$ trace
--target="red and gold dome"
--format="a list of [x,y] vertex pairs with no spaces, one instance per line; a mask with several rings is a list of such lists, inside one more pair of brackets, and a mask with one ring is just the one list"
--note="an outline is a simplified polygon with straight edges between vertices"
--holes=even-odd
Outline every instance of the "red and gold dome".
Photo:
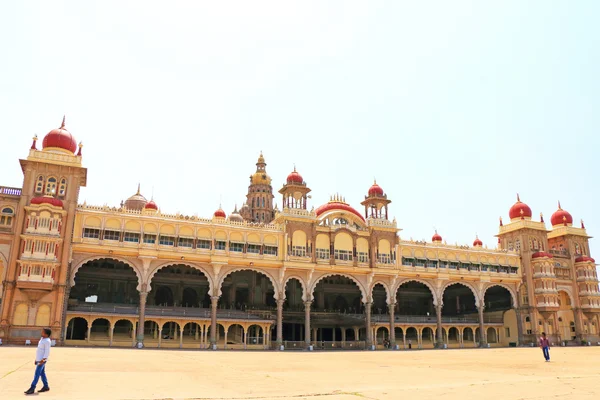
[[218,218],[226,218],[226,214],[222,208],[220,206],[219,209],[214,212],[213,217]]
[[440,234],[438,234],[437,229],[432,237],[432,242],[437,243],[441,243],[443,239]]
[[325,213],[326,212],[334,210],[339,211],[345,211],[353,214],[359,218],[364,222],[365,220],[363,216],[359,212],[344,201],[344,199],[339,196],[334,196],[329,202],[319,207],[315,210],[317,217]]
[[149,202],[145,204],[144,209],[154,210],[158,210],[158,207],[156,203],[152,200],[149,201]]
[[373,185],[369,188],[368,192],[368,196],[370,197],[377,196],[379,197],[384,196],[384,192],[382,188],[374,181]]
[[587,256],[580,256],[575,259],[576,264],[577,263],[584,262],[590,262],[595,263],[595,259]]
[[71,133],[65,129],[65,119],[63,116],[63,120],[60,127],[56,129],[51,130],[43,139],[42,145],[43,149],[59,149],[66,150],[74,154],[77,150],[77,143],[75,139]]
[[287,184],[303,184],[304,181],[302,176],[296,171],[296,167],[294,165],[294,169],[287,177]]
[[483,243],[478,237],[477,235],[476,238],[473,243],[473,247],[482,247],[483,245]]
[[561,207],[560,202],[558,202],[558,210],[552,214],[551,219],[551,223],[552,227],[562,225],[568,226],[572,226],[573,220],[573,218],[570,213],[565,210],[564,211]]
[[517,202],[510,208],[509,212],[509,216],[512,221],[520,219],[531,219],[532,215],[532,211],[528,205],[520,201],[519,195],[517,193]]
[[63,208],[63,202],[59,199],[48,196],[40,196],[42,197],[38,197],[32,198],[30,203],[33,205],[37,205],[46,204],[56,207]]

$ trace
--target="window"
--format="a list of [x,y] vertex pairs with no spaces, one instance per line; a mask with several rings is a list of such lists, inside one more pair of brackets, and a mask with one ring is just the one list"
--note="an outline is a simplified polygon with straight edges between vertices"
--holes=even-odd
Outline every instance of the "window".
[[369,261],[368,253],[364,252],[357,252],[358,262],[363,263],[368,263]]
[[510,337],[510,328],[506,327],[508,328],[505,328],[505,335],[507,338]]
[[196,248],[199,249],[211,249],[211,241],[209,240],[198,239],[196,244]]
[[336,260],[347,261],[352,261],[353,258],[352,251],[346,250],[341,250],[335,249],[334,252],[334,257]]
[[316,258],[319,259],[329,259],[330,257],[330,251],[329,249],[317,248],[316,251]]
[[47,181],[45,190],[45,194],[49,195],[53,195],[56,193],[57,179],[53,177],[49,177]]
[[14,215],[14,213],[13,209],[9,207],[4,207],[6,208],[3,208],[0,214],[0,226],[11,226]]
[[66,178],[62,178],[60,182],[58,193],[59,196],[64,197],[66,194],[67,181]]
[[402,257],[402,265],[407,266],[413,266],[413,259],[411,258]]
[[124,242],[139,243],[140,239],[140,235],[139,233],[131,232],[125,232],[124,235],[124,239],[123,237]]
[[193,247],[193,239],[189,238],[180,237],[179,239],[178,237],[178,247],[191,248]]
[[174,246],[175,241],[175,237],[160,235],[159,240],[159,244],[165,246]]
[[302,257],[306,257],[306,246],[292,246],[292,256]]
[[274,246],[265,246],[263,252],[263,254],[268,255],[272,255],[276,256],[278,248]]
[[35,193],[40,194],[42,194],[44,185],[44,177],[40,175],[37,179],[35,189]]
[[230,245],[230,251],[233,252],[243,252],[244,250],[244,244],[242,243],[231,242]]
[[89,228],[84,228],[83,233],[83,237],[86,238],[99,239],[100,235],[100,231],[99,229]]
[[152,244],[152,245],[156,244],[156,235],[150,234],[144,234],[143,238],[143,242],[146,244]]
[[258,254],[260,254],[260,250],[261,246],[256,244],[249,244],[247,249],[247,253]]
[[215,244],[215,249],[218,250],[225,250],[226,248],[226,242],[224,241],[216,241]]
[[120,233],[119,231],[105,230],[103,239],[106,240],[120,241]]

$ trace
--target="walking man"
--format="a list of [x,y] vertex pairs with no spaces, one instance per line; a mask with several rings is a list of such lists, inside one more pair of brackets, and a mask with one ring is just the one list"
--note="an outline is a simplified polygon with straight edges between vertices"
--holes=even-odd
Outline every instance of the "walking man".
[[51,337],[51,328],[44,328],[41,332],[41,338],[38,344],[35,361],[34,363],[36,366],[34,378],[29,389],[24,394],[34,394],[37,384],[41,376],[43,386],[39,392],[46,392],[50,390],[45,372],[45,368],[49,355],[51,344],[50,335]]
[[551,361],[550,360],[549,350],[550,344],[545,332],[542,332],[542,336],[539,341],[540,346],[543,351],[544,357],[546,361],[547,362]]

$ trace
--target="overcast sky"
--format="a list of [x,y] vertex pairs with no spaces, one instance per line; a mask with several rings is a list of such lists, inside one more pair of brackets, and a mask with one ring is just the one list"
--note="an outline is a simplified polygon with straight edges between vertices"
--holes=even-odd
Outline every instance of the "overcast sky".
[[[313,191],[309,206],[318,206],[338,192],[357,208],[375,177],[391,199],[390,212],[403,230],[400,237],[430,240],[435,228],[450,243],[471,244],[477,233],[487,246],[495,247],[499,216],[505,219],[518,191],[537,217],[543,211],[548,223],[559,199],[578,225],[582,217],[591,236],[600,232],[598,163],[600,108],[599,2],[473,1],[343,1],[95,2],[5,1],[0,6],[0,114],[3,127],[0,185],[21,186],[22,174],[17,159],[26,157],[33,134],[42,135],[59,126],[64,113],[68,128],[83,145],[83,161],[88,170],[88,187],[81,190],[81,202],[115,205],[135,192],[138,181],[148,199],[152,195],[163,211],[211,216],[221,200],[227,213],[243,202],[259,151],[263,150],[276,192],[295,165]],[[600,249],[596,239],[591,248]]]

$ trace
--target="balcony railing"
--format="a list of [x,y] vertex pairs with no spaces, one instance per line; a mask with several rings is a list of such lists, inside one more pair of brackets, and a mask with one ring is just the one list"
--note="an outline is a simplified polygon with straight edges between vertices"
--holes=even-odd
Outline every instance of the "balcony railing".
[[0,186],[0,195],[14,196],[16,197],[20,196],[22,192],[22,188],[18,188],[10,187]]

